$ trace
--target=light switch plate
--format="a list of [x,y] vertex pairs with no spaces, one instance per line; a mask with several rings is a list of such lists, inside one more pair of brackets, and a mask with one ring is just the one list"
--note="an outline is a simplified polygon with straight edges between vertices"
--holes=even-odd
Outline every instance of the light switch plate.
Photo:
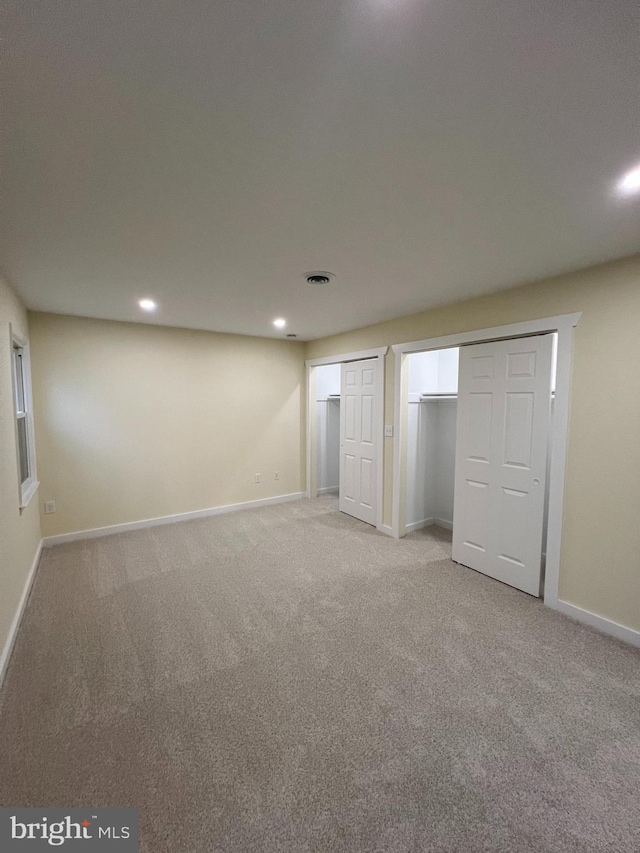
[[393,425],[385,425],[384,430],[384,436],[387,437],[393,437]]

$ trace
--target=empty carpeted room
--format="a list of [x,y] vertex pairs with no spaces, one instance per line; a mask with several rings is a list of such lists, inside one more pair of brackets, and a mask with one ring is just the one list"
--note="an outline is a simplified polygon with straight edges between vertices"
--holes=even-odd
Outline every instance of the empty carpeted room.
[[637,3],[368,0],[158,3],[115,0],[21,0],[2,11],[3,77],[0,258],[0,851],[65,848],[177,853],[627,853],[640,847],[640,138],[638,131],[640,16]]

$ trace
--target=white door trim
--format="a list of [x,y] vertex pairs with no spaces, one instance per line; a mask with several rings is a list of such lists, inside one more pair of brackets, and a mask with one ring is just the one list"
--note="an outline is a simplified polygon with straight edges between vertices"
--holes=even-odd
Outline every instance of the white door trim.
[[407,354],[416,352],[454,347],[467,344],[553,332],[558,333],[556,381],[553,426],[551,436],[551,455],[547,544],[544,601],[549,607],[558,608],[558,596],[564,491],[569,413],[573,330],[581,318],[581,312],[568,314],[466,332],[394,345],[393,350],[395,358],[393,472],[392,534],[397,539],[406,534],[405,521],[407,447],[408,369]]
[[315,368],[324,365],[369,359],[375,360],[375,428],[377,465],[376,476],[376,528],[383,531],[383,477],[384,461],[383,457],[384,443],[384,376],[385,356],[388,350],[388,346],[306,360],[306,394],[307,398],[306,413],[306,496],[311,499],[317,497],[317,493],[316,416],[316,385]]
[[340,363],[359,360],[384,357],[390,347],[387,346],[331,356],[322,357],[306,360],[305,363],[307,367],[312,367],[330,364]]

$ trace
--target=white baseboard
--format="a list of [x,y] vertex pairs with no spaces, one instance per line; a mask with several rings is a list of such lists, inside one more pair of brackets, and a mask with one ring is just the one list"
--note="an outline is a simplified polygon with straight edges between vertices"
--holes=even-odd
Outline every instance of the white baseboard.
[[425,527],[433,525],[435,520],[433,517],[432,517],[415,522],[409,523],[405,525],[405,533],[408,534],[416,530],[421,529]]
[[17,607],[0,659],[0,687],[2,686],[11,657],[17,636],[34,580],[39,562],[43,546],[43,539],[38,544],[33,561],[26,578],[22,594]]
[[640,647],[640,631],[628,627],[587,610],[583,609],[564,600],[558,599],[554,608],[577,621],[590,626],[604,633],[614,637],[636,647]]
[[248,509],[298,500],[306,496],[304,492],[290,494],[204,509],[184,513],[91,529],[46,537],[42,540],[44,547],[80,540],[95,538],[124,532],[196,519]]
[[408,534],[416,530],[433,525],[445,528],[449,530],[453,530],[453,525],[452,521],[436,517],[429,517],[429,518],[416,522],[406,524],[405,529],[405,533]]
[[323,487],[317,489],[317,495],[326,494],[339,494],[339,486],[335,485],[337,486]]
[[379,531],[393,538],[396,538],[392,527],[389,525],[382,524],[381,526],[377,528]]

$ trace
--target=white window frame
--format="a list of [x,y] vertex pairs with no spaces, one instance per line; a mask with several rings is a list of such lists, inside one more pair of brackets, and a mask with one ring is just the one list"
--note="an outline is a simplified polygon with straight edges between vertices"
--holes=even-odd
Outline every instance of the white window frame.
[[[37,472],[34,423],[33,418],[33,402],[31,376],[31,366],[29,342],[10,326],[10,350],[13,396],[12,400],[15,432],[16,450],[16,469],[20,511],[27,507],[39,487]],[[27,455],[29,471],[29,477],[21,483],[20,447],[18,422],[23,417],[26,423]],[[24,411],[19,411],[18,400],[18,378],[15,363],[15,350],[20,350],[21,355],[22,377],[22,395]]]

